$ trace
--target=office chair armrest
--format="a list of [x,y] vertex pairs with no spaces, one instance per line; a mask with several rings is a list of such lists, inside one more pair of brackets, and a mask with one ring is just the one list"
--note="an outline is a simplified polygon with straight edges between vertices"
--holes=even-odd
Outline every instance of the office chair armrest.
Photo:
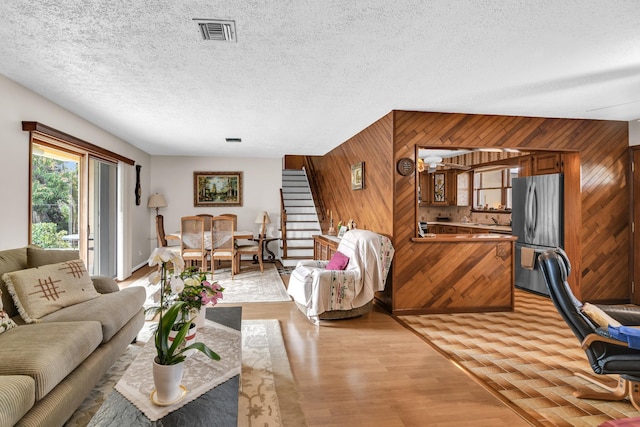
[[595,332],[590,334],[585,337],[581,344],[581,349],[585,350],[590,347],[592,343],[597,342],[601,342],[615,345],[623,347],[629,347],[628,342],[619,340],[611,337],[611,336],[606,328],[598,328]]
[[625,304],[607,305],[597,304],[598,307],[608,315],[622,324],[626,326],[640,326],[640,306],[629,304]]

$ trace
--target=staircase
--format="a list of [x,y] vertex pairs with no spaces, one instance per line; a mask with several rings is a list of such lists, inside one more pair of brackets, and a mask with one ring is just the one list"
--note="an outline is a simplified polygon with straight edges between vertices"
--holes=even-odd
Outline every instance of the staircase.
[[321,229],[313,199],[306,174],[304,170],[289,170],[285,169],[282,173],[282,196],[283,208],[286,215],[283,214],[285,235],[282,236],[283,253],[282,262],[283,266],[295,266],[300,259],[313,259],[313,235],[321,234]]

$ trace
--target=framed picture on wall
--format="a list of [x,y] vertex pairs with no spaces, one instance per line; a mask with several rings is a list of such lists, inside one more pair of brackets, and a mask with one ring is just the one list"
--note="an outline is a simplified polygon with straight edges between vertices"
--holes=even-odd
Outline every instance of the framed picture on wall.
[[205,172],[199,171],[193,173],[194,190],[194,207],[236,206],[242,206],[242,172]]
[[364,188],[364,162],[360,162],[351,166],[351,182],[352,190],[358,190]]

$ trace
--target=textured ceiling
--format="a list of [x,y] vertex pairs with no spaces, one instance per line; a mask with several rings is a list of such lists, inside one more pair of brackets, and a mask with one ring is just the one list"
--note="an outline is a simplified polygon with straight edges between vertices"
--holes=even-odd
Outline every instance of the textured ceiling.
[[[280,157],[285,154],[324,154],[393,109],[407,110],[626,120],[640,118],[640,1],[547,0],[412,0],[298,0],[294,1],[216,0],[5,0],[0,3],[0,73],[151,154],[259,157]],[[237,29],[237,43],[203,41],[194,18],[234,19]],[[225,143],[227,137],[242,137],[240,144]],[[29,117],[47,124],[47,117]]]

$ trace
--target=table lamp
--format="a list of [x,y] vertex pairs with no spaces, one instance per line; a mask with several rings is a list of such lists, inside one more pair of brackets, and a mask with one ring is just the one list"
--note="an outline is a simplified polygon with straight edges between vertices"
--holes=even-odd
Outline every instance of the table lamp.
[[[263,211],[258,214],[255,220],[255,223],[260,224],[260,228],[259,235],[265,235],[266,237],[266,224],[270,224],[271,223],[269,215],[267,211]],[[264,218],[264,227],[262,226],[263,220],[263,216]]]
[[158,216],[159,208],[164,207],[168,206],[167,205],[166,201],[163,195],[158,193],[154,193],[149,197],[148,202],[148,207],[151,208],[155,208],[156,212],[156,216]]

